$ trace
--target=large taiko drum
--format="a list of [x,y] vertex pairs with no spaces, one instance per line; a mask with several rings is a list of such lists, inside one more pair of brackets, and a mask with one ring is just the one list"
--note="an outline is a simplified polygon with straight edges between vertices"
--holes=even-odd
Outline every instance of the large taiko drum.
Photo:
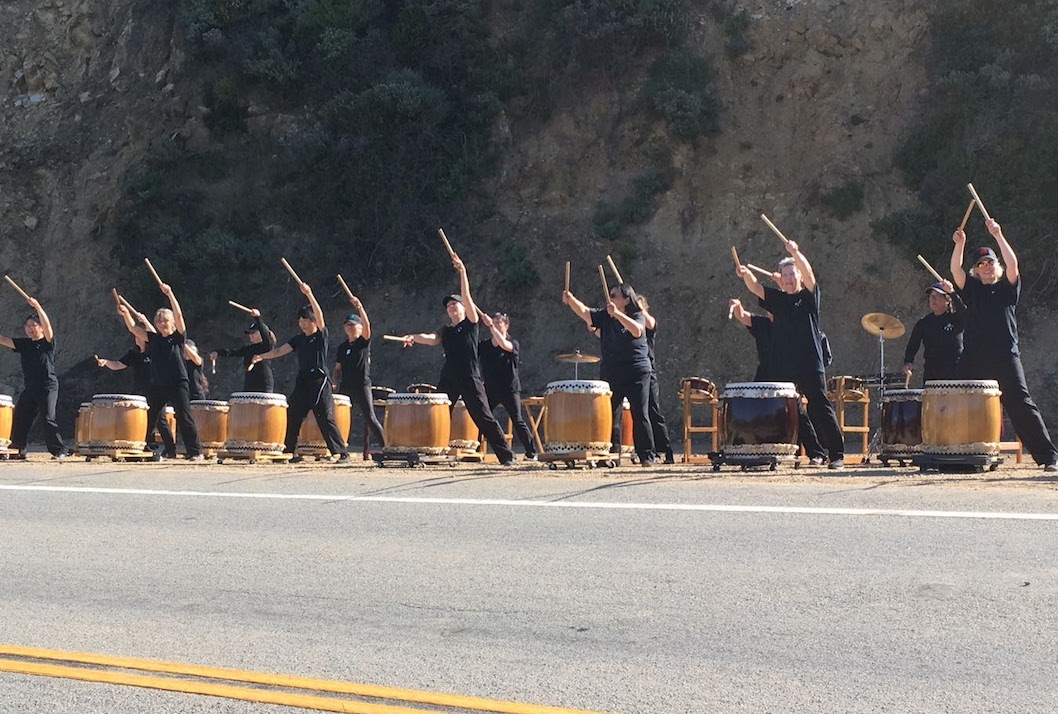
[[608,382],[591,380],[568,380],[549,383],[545,391],[544,451],[553,454],[568,454],[578,452],[609,452],[612,444],[613,413],[611,403],[612,393]]
[[91,424],[92,402],[85,402],[80,404],[79,410],[75,419],[75,442],[76,448],[79,452],[88,450],[91,437]]
[[479,429],[470,416],[463,400],[459,398],[451,411],[451,425],[449,443],[450,448],[462,450],[476,450],[479,446]]
[[[173,437],[175,442],[177,438],[177,427],[175,413],[175,409],[171,406],[166,406],[163,410],[163,417],[169,428],[170,433]],[[153,443],[156,445],[163,445],[160,431],[155,430],[153,434]]]
[[999,385],[996,380],[933,380],[925,382],[922,400],[922,450],[925,454],[946,455],[998,456],[1002,424],[1002,414]]
[[11,396],[5,395],[0,395],[0,448],[6,448],[10,446],[11,442],[11,437],[13,413],[13,401]]
[[[303,422],[299,432],[297,450],[299,454],[317,456],[328,456],[330,452],[314,414],[311,410]],[[344,441],[347,437],[351,424],[351,401],[348,396],[341,394],[333,394],[333,412],[338,431]]]
[[190,413],[195,423],[202,449],[213,450],[223,449],[228,439],[228,428],[230,408],[228,402],[212,400],[195,400],[190,402]]
[[799,452],[798,435],[798,401],[800,397],[794,384],[787,382],[751,382],[726,384],[720,399],[719,414],[719,449],[725,458],[795,458]]
[[881,399],[882,411],[880,459],[908,457],[921,452],[922,434],[922,401],[923,389],[891,389],[885,391]]
[[283,453],[287,421],[287,399],[283,394],[252,392],[239,392],[231,394],[228,404],[228,436],[223,450],[233,453],[246,453],[257,452],[267,455],[278,455]]
[[123,451],[142,452],[146,446],[145,437],[147,429],[148,404],[145,398],[138,395],[116,394],[98,394],[93,396],[91,406],[91,425],[88,442],[88,451],[97,452]]
[[442,455],[448,453],[451,427],[450,401],[446,393],[394,393],[387,396],[384,420],[385,441],[384,453],[405,454]]

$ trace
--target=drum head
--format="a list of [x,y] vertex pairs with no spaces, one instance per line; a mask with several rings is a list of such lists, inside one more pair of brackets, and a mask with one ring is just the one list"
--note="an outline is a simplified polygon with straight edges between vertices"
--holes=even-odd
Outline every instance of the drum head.
[[549,383],[545,390],[545,395],[554,392],[600,394],[610,394],[612,393],[608,382],[599,380],[564,380]]
[[351,401],[349,397],[345,395],[339,394],[333,394],[333,400],[336,405],[351,406]]
[[287,400],[285,395],[276,393],[250,392],[237,392],[232,394],[229,400],[229,405],[234,404],[258,404],[272,406],[287,406]]
[[387,406],[392,405],[451,405],[451,401],[446,393],[394,393],[388,395],[386,400]]

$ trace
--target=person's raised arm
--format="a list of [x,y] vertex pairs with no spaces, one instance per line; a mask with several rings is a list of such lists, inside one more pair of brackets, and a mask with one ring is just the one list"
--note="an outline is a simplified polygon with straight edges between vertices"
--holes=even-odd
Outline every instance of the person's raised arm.
[[186,326],[182,310],[173,290],[170,285],[163,283],[160,287],[162,292],[169,298],[170,303],[174,316],[174,325],[177,332],[186,335]]
[[608,300],[606,309],[608,314],[622,324],[625,328],[636,340],[645,334],[645,327],[642,323],[626,314],[623,310],[619,309],[612,300]]
[[482,311],[478,308],[480,321],[490,330],[493,344],[508,352],[514,352],[514,346],[512,342],[502,334],[496,326],[494,321],[486,312]]
[[40,303],[37,299],[32,297],[28,299],[28,303],[34,310],[37,314],[42,328],[45,340],[50,343],[54,341],[54,333],[53,328],[47,315]]
[[752,270],[743,265],[736,267],[736,274],[742,278],[747,289],[758,298],[763,299],[765,295],[764,287],[760,284]]
[[593,327],[590,308],[578,299],[569,291],[564,291],[562,297],[562,302],[568,306],[575,315],[576,315],[589,326],[589,328]]
[[189,361],[196,366],[202,366],[203,360],[196,347],[184,342],[183,353],[185,360]]
[[645,325],[646,329],[651,330],[656,329],[657,323],[656,318],[650,314],[648,310],[640,308],[645,320]]
[[436,346],[441,344],[441,337],[436,333],[416,333],[403,335],[403,347],[410,347],[415,344],[420,344],[430,346]]
[[798,244],[793,241],[787,241],[786,248],[788,252],[794,260],[802,276],[802,282],[807,289],[811,292],[815,292],[816,284],[816,277],[812,268],[808,260],[800,250]]
[[462,301],[464,305],[466,313],[466,318],[472,323],[477,323],[479,320],[477,307],[472,298],[470,288],[469,280],[465,265],[456,253],[452,255],[453,266],[459,275],[460,281],[460,290]]
[[321,331],[326,329],[326,324],[323,312],[308,283],[302,282],[299,287],[302,293],[308,298],[313,311],[316,327]]
[[14,344],[13,339],[2,335],[0,335],[0,345],[9,349],[14,349]]
[[953,248],[949,267],[953,277],[953,284],[961,290],[965,287],[967,275],[963,265],[966,237],[964,230],[960,228],[953,233]]
[[729,309],[733,317],[737,319],[743,325],[749,329],[752,325],[752,314],[747,312],[739,299],[731,299],[729,302]]
[[1012,285],[1016,285],[1020,277],[1019,263],[1015,253],[1009,243],[1004,236],[1000,224],[993,219],[989,219],[986,223],[986,227],[998,244],[1003,259],[1004,267],[1004,274],[1008,281]]
[[361,319],[362,327],[362,337],[366,340],[370,340],[371,336],[371,327],[369,318],[365,307],[360,299],[356,296],[352,296],[349,301],[357,311]]
[[118,305],[117,312],[122,318],[129,332],[135,336],[137,340],[146,341],[149,339],[147,330],[135,323],[129,310],[123,305]]

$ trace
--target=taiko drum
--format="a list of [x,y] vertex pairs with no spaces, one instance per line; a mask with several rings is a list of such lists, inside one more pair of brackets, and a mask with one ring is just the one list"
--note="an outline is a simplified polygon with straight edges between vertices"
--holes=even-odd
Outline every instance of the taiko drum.
[[405,454],[443,455],[449,451],[451,427],[450,400],[445,393],[394,393],[387,396],[384,420],[385,441],[384,453]]
[[145,398],[139,395],[117,394],[97,394],[92,397],[88,447],[88,451],[127,451],[142,452],[146,446],[145,437],[147,429],[148,404]]
[[[313,412],[310,411],[303,422],[299,432],[297,450],[299,454],[318,456],[327,456],[330,452],[326,442]],[[333,414],[340,435],[343,440],[347,438],[351,424],[351,401],[348,396],[340,394],[333,394]]]
[[224,449],[229,452],[240,453],[257,452],[268,455],[278,455],[283,453],[285,446],[284,442],[287,423],[287,399],[283,394],[251,392],[239,392],[231,394],[228,404],[228,434]]
[[480,444],[479,437],[479,429],[470,416],[463,400],[459,399],[451,410],[451,424],[449,444],[450,448],[464,450],[476,450]]
[[938,455],[956,455],[960,454],[998,456],[1002,424],[1001,394],[997,380],[932,380],[926,382],[922,398],[922,449],[924,453]]
[[727,383],[720,398],[719,415],[719,449],[727,457],[794,457],[799,453],[798,436],[798,401],[800,397],[794,384],[785,382]]
[[609,452],[612,445],[613,412],[611,402],[612,393],[608,382],[589,380],[568,380],[549,383],[545,391],[544,452],[555,454],[566,454],[585,451],[596,452]]
[[230,408],[228,402],[213,400],[195,400],[190,402],[190,412],[196,426],[201,446],[205,449],[218,450],[223,448],[228,439],[229,412]]

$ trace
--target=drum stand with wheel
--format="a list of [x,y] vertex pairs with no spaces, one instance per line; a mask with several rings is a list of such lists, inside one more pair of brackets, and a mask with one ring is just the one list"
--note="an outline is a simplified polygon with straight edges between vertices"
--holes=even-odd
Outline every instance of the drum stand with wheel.
[[1006,459],[1001,456],[986,454],[923,454],[912,455],[911,460],[914,465],[919,467],[920,472],[933,471],[943,473],[980,473],[996,471]]
[[557,470],[560,462],[565,464],[567,469],[574,469],[579,462],[585,464],[587,468],[594,469],[603,466],[614,469],[619,463],[621,454],[605,451],[575,451],[566,453],[541,453],[538,458],[540,462],[547,463],[550,470]]
[[456,455],[448,453],[434,455],[415,452],[377,452],[370,455],[377,467],[381,468],[390,465],[398,465],[407,468],[424,468],[428,466],[444,466],[455,467],[457,460]]
[[721,467],[726,465],[739,466],[742,472],[766,468],[770,471],[776,471],[780,464],[792,465],[795,469],[800,467],[800,455],[789,456],[785,455],[748,455],[726,454],[722,452],[709,452],[708,457],[712,463],[712,472],[721,472]]

